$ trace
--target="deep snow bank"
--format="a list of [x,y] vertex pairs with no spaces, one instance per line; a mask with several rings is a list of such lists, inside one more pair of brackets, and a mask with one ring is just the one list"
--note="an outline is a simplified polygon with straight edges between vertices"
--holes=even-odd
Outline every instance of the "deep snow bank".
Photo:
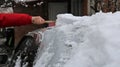
[[120,12],[117,12],[113,14],[111,13],[98,13],[94,15],[90,16],[77,17],[70,14],[61,14],[56,17],[58,17],[56,21],[56,27],[53,28],[44,32],[44,38],[42,42],[38,52],[38,56],[36,58],[34,67],[119,67],[120,65]]

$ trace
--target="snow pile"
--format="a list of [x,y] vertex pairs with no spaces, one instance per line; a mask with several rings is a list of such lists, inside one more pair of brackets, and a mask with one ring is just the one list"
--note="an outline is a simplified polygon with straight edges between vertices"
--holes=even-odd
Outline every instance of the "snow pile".
[[48,30],[44,32],[44,38],[42,42],[38,52],[38,56],[36,58],[34,67],[120,67],[120,12],[115,12],[117,13],[98,13],[94,15],[90,16],[77,17],[70,14],[62,14],[58,15],[57,23],[56,27]]

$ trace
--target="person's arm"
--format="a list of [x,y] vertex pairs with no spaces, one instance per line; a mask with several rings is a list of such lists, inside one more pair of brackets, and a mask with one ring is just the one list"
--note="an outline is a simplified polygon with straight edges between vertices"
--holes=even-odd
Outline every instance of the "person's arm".
[[27,14],[20,14],[15,13],[11,14],[0,14],[0,27],[5,27],[14,26],[18,26],[22,25],[33,24],[31,23],[36,24],[40,24],[44,23],[44,19],[39,16],[37,16],[33,17]]

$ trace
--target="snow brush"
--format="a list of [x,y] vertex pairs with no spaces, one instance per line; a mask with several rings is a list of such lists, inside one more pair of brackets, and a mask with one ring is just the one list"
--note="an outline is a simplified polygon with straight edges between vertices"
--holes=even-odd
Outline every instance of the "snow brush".
[[55,26],[55,21],[48,20],[44,22],[48,24],[48,27],[52,27]]

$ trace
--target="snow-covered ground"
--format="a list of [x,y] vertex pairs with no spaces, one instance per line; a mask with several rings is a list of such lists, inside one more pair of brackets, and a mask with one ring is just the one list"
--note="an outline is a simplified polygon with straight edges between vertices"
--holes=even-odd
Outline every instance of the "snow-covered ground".
[[44,33],[44,38],[38,51],[34,67],[120,67],[120,12],[112,13],[105,13],[99,12],[101,13],[96,13],[95,15],[89,16],[84,16],[82,17],[78,16],[74,16],[70,14],[60,14],[57,16],[56,25],[54,28],[47,30]]

